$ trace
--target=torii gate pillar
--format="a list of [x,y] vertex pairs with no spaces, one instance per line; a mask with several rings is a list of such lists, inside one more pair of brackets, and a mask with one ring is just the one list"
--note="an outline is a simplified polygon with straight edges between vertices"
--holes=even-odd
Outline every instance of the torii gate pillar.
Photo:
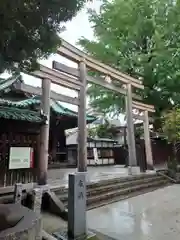
[[40,153],[38,167],[39,172],[38,175],[38,184],[41,185],[45,185],[47,184],[47,180],[48,160],[48,154],[49,140],[49,136],[50,108],[50,102],[51,80],[47,79],[43,79],[42,82],[42,89],[41,108],[42,109],[44,116],[45,114],[46,119],[45,123],[41,126],[40,133]]
[[132,88],[131,84],[127,84],[127,89],[126,106],[127,124],[127,137],[128,147],[129,161],[128,174],[130,175],[141,172],[140,171],[140,169],[137,165],[136,150],[135,142],[134,127],[133,120],[132,103]]
[[152,152],[151,143],[149,129],[149,122],[148,111],[146,111],[148,110],[144,111],[144,122],[143,120],[144,128],[144,135],[145,145],[146,159],[147,165],[147,169],[153,170],[154,166],[153,168],[153,161]]

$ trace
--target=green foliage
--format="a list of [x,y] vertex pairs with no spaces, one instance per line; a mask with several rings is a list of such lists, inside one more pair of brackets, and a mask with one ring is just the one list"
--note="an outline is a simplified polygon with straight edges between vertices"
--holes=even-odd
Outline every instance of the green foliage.
[[175,109],[168,111],[170,112],[165,113],[163,117],[163,124],[162,129],[164,133],[167,137],[168,141],[171,142],[175,143],[179,141],[180,139],[180,109],[178,108],[173,108]]
[[30,70],[38,67],[36,59],[41,58],[46,58],[50,54],[56,51],[57,46],[61,44],[58,35],[62,31],[63,23],[71,19],[84,4],[85,0],[68,0],[64,1],[54,0],[38,0],[40,1],[32,0],[1,0],[0,3],[0,74],[5,70],[10,70],[12,71],[18,67],[21,70]]
[[88,127],[87,132],[88,137],[92,137],[93,138],[97,136],[96,129],[97,128],[89,128]]
[[135,132],[135,137],[137,138],[141,138],[142,137],[144,133],[144,129],[143,126],[139,126],[137,127],[136,125],[134,130]]
[[96,135],[100,138],[113,138],[116,134],[116,127],[113,125],[108,122],[110,121],[105,120],[105,123],[103,124],[98,125],[96,129]]
[[179,108],[175,108],[163,115],[163,122],[162,129],[167,138],[167,140],[171,143],[173,143],[173,156],[169,158],[168,164],[168,168],[171,173],[170,174],[174,175],[174,173],[178,172],[178,168],[177,153],[177,147],[178,147],[176,143],[180,141],[180,110]]
[[110,124],[108,120],[106,118],[105,121],[103,124],[100,124],[95,127],[88,129],[88,136],[91,137],[108,138],[114,138],[112,137],[116,136],[117,130],[116,132],[116,127],[114,125]]
[[[180,1],[168,0],[161,0],[157,1],[151,0],[116,0],[110,1],[104,0],[99,14],[89,9],[89,18],[93,27],[94,33],[96,40],[90,41],[84,37],[79,40],[80,46],[88,53],[101,61],[114,67],[135,77],[141,77],[145,86],[145,90],[141,94],[145,103],[151,104],[155,105],[156,110],[155,117],[160,118],[162,111],[171,109],[174,103],[180,103],[180,83],[179,79],[180,73],[180,63],[179,59],[180,51]],[[98,107],[101,111],[106,112],[110,111],[116,113],[122,112],[124,108],[124,97],[106,90],[100,87],[92,85],[88,90],[92,106]]]
[[173,175],[175,173],[178,172],[178,160],[177,162],[176,158],[170,158],[168,161],[167,165],[169,170],[169,172],[170,170]]

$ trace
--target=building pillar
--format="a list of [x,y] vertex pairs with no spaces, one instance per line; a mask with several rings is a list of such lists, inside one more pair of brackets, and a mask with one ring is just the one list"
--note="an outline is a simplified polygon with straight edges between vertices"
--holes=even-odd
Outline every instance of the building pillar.
[[61,155],[59,156],[60,162],[66,162],[67,158],[66,143],[66,137],[64,128],[62,128],[61,124],[60,127],[58,131],[58,140],[59,144],[58,151],[61,152]]
[[57,144],[58,140],[57,142],[57,136],[56,132],[53,131],[51,141],[51,150],[52,158],[52,162],[57,162],[57,158],[56,160],[57,156],[56,157],[57,150]]
[[128,128],[124,127],[123,130],[124,144],[125,147],[127,144],[127,129]]
[[137,167],[136,150],[135,140],[134,129],[133,117],[132,106],[132,88],[131,84],[127,84],[127,92],[126,103],[126,107],[127,125],[127,138],[128,146],[129,164],[129,172],[128,172],[130,175],[134,173],[140,172],[139,167]]
[[148,111],[146,111],[148,110],[144,111],[144,132],[145,148],[146,156],[147,168],[153,170],[154,166],[153,168],[153,160],[152,153],[151,142],[150,137],[149,126],[149,122]]
[[50,94],[51,88],[50,90],[51,85],[51,81],[48,79],[43,79],[42,82],[42,89],[41,108],[42,112],[45,117],[45,121],[42,125],[40,131],[40,153],[38,167],[39,172],[38,177],[38,184],[41,185],[46,185],[47,183],[47,176],[48,164],[48,160],[49,140],[49,128],[50,108]]
[[52,158],[52,162],[56,162],[57,164],[58,160],[57,152],[58,144],[59,128],[59,123],[58,125],[56,120],[55,118],[52,122],[51,120],[51,125],[52,127],[50,128],[51,138],[50,136],[51,144],[51,150]]

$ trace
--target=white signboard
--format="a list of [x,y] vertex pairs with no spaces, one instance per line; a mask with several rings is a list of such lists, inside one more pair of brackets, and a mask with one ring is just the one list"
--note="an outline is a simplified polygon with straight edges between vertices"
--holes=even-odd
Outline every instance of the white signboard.
[[10,148],[9,165],[9,169],[15,169],[32,168],[33,166],[33,148],[27,147],[12,147]]
[[98,155],[97,148],[93,148],[94,160],[97,165],[99,161]]

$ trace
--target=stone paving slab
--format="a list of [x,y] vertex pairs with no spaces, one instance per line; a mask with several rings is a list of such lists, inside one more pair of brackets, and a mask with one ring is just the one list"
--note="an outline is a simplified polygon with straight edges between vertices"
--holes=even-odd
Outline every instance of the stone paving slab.
[[[66,222],[59,217],[48,213],[43,213],[43,229],[50,234],[51,234],[55,232],[60,230],[58,229],[63,229],[67,228],[67,222]],[[92,232],[96,234],[97,238],[97,240],[116,240],[112,238],[97,231],[93,230]],[[89,229],[90,231],[92,230],[90,229]]]
[[88,217],[88,226],[90,229],[95,230],[115,239],[120,240],[176,240],[180,239],[180,185],[172,185],[158,190],[128,199],[124,201],[118,202],[96,209],[88,211],[87,215]]
[[56,230],[61,229],[67,227],[67,222],[66,222],[62,219],[59,217],[49,213],[43,213],[42,216],[43,225],[43,229],[50,234],[53,234],[51,233],[58,231]]

